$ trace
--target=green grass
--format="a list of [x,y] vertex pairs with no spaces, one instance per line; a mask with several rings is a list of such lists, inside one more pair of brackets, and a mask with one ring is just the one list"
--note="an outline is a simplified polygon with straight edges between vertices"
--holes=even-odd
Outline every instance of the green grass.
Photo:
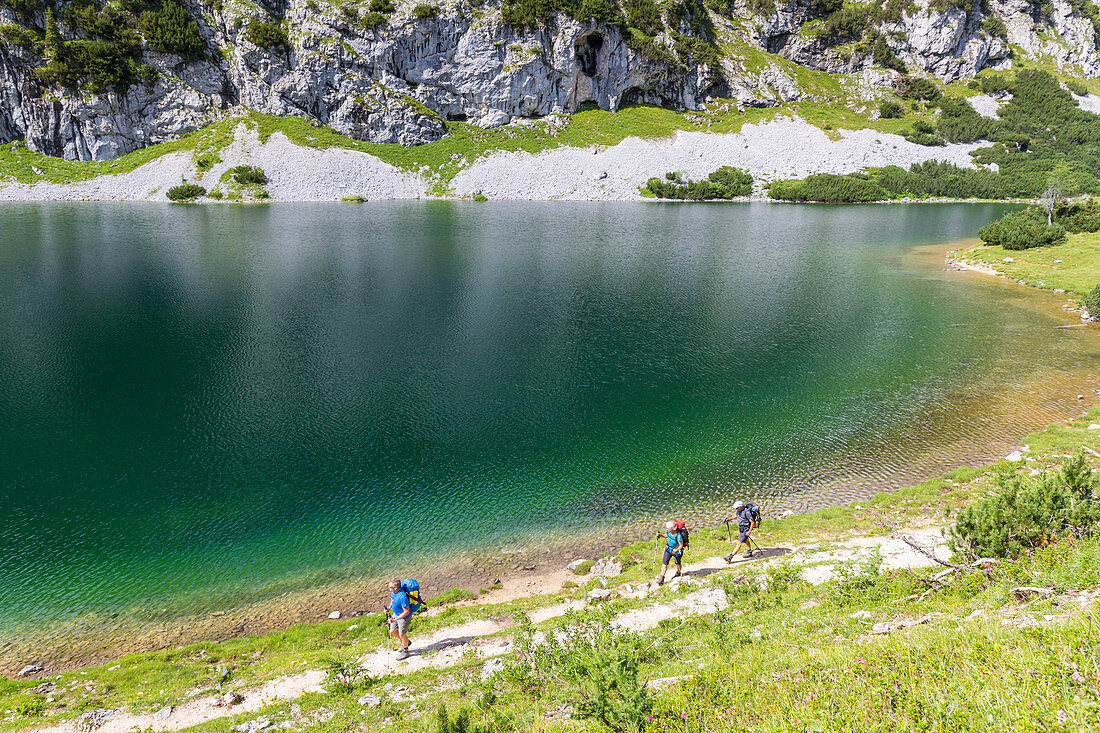
[[[959,253],[960,258],[972,261],[985,263],[1007,276],[1022,281],[1030,286],[1048,289],[1063,289],[1079,296],[1087,292],[1100,282],[1100,233],[1077,233],[1068,235],[1063,243],[1055,245],[1020,251],[1009,251],[997,246],[980,245]],[[1004,258],[1012,258],[1012,262],[1004,262]]]
[[427,600],[430,606],[436,607],[467,600],[475,600],[479,595],[473,591],[462,588],[453,588],[442,592]]

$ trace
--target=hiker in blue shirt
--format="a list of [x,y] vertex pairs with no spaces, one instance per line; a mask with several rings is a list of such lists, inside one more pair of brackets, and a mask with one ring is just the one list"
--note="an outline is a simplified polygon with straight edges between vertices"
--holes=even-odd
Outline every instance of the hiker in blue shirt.
[[687,541],[683,532],[674,521],[668,521],[665,526],[667,534],[667,542],[663,557],[663,562],[661,570],[656,580],[658,586],[663,585],[670,560],[674,560],[676,565],[676,573],[671,577],[676,578],[682,574],[682,560]]
[[401,643],[401,648],[397,656],[398,661],[403,660],[409,657],[409,651],[410,641],[408,637],[408,630],[413,611],[408,594],[403,590],[400,578],[393,578],[389,583],[390,597],[392,616],[389,623],[389,634],[399,639]]

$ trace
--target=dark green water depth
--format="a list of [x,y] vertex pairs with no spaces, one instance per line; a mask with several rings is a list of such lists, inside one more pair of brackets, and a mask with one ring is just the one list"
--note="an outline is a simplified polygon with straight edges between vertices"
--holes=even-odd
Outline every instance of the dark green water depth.
[[30,634],[90,613],[170,617],[259,600],[282,592],[364,575],[399,574],[474,548],[532,549],[564,532],[611,538],[673,510],[703,522],[738,495],[763,498],[775,512],[850,500],[907,480],[927,454],[966,459],[1042,424],[1066,405],[1030,392],[1037,368],[1068,375],[1097,366],[1093,335],[1048,327],[1060,322],[1011,288],[927,266],[913,247],[968,236],[1004,210],[990,205],[827,206],[412,202],[358,205],[174,206],[104,204],[4,205],[0,210],[0,630]]

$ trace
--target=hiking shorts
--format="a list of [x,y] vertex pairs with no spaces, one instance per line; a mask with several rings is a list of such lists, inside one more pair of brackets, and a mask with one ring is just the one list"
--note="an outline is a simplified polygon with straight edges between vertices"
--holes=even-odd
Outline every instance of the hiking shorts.
[[409,628],[410,620],[411,616],[407,616],[400,619],[391,619],[389,623],[389,628],[391,632],[397,630],[400,635],[407,635]]
[[747,541],[749,537],[749,535],[751,528],[740,528],[739,531],[740,532],[739,537],[739,542],[743,543]]
[[683,554],[682,552],[678,554],[674,555],[670,550],[666,548],[664,552],[663,559],[663,564],[668,565],[670,561],[674,559],[676,565],[678,566],[682,565],[682,560]]

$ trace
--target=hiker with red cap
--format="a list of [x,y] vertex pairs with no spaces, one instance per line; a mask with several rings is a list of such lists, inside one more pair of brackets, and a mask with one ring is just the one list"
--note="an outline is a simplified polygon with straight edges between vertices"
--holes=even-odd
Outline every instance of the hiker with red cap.
[[678,520],[671,520],[666,523],[665,527],[667,534],[667,542],[663,557],[662,569],[656,579],[657,586],[663,585],[670,560],[674,560],[676,565],[676,571],[672,578],[682,575],[682,562],[683,554],[689,543],[688,532],[685,524]]

